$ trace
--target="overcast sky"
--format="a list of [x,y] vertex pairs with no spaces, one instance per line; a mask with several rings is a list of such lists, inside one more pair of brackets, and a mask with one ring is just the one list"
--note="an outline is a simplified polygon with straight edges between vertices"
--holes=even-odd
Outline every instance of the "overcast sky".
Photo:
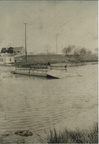
[[0,1],[0,50],[2,47],[17,46],[24,46],[24,24],[26,21],[27,25],[27,46],[28,52],[32,52],[36,53],[49,51],[50,52],[55,52],[56,50],[56,34],[57,36],[57,44],[58,52],[61,53],[61,50],[66,46],[70,45],[74,45],[78,47],[84,47],[91,50],[91,51],[95,51],[93,50],[98,47],[98,2],[96,1],[7,1]]

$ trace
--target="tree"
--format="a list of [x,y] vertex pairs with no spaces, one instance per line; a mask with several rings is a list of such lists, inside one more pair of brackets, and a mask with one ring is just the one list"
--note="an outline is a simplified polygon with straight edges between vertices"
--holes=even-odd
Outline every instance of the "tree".
[[95,48],[95,52],[98,56],[98,48]]
[[92,54],[91,50],[88,50],[87,53],[87,55],[92,55]]
[[9,47],[7,51],[9,53],[13,53],[14,51],[13,52],[13,47]]
[[82,48],[80,51],[80,55],[86,55],[87,53],[87,52],[86,48]]
[[80,55],[80,49],[75,49],[74,52],[75,57],[76,56]]
[[98,48],[95,48],[95,54],[98,58]]
[[98,48],[95,48],[95,52],[98,52]]
[[6,48],[2,48],[1,51],[1,53],[6,53],[7,52]]
[[69,45],[68,47],[64,47],[62,51],[64,53],[65,53],[66,56],[71,53],[72,50],[75,46],[74,45],[72,46]]

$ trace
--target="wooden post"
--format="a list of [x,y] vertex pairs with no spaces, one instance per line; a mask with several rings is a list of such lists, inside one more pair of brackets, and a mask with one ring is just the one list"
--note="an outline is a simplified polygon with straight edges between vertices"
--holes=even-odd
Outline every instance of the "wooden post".
[[27,62],[27,42],[26,39],[27,41],[26,36],[26,24],[28,23],[24,23],[25,25],[25,59]]

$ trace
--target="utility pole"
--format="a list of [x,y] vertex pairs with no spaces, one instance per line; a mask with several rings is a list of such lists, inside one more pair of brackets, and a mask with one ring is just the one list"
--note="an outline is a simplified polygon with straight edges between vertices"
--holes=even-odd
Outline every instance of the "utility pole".
[[27,62],[27,42],[26,39],[27,41],[26,36],[26,27],[27,23],[24,23],[25,27],[25,59]]
[[58,37],[58,32],[56,35],[56,54],[58,54],[58,43],[57,45],[58,39],[57,41]]

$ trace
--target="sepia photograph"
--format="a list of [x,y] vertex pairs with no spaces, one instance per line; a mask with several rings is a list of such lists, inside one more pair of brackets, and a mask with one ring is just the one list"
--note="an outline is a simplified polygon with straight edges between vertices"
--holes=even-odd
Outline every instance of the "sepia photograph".
[[41,144],[44,143],[48,144],[53,143],[64,143],[73,144],[84,143],[93,144],[98,143],[98,0],[0,0],[0,144],[32,144],[37,143]]

